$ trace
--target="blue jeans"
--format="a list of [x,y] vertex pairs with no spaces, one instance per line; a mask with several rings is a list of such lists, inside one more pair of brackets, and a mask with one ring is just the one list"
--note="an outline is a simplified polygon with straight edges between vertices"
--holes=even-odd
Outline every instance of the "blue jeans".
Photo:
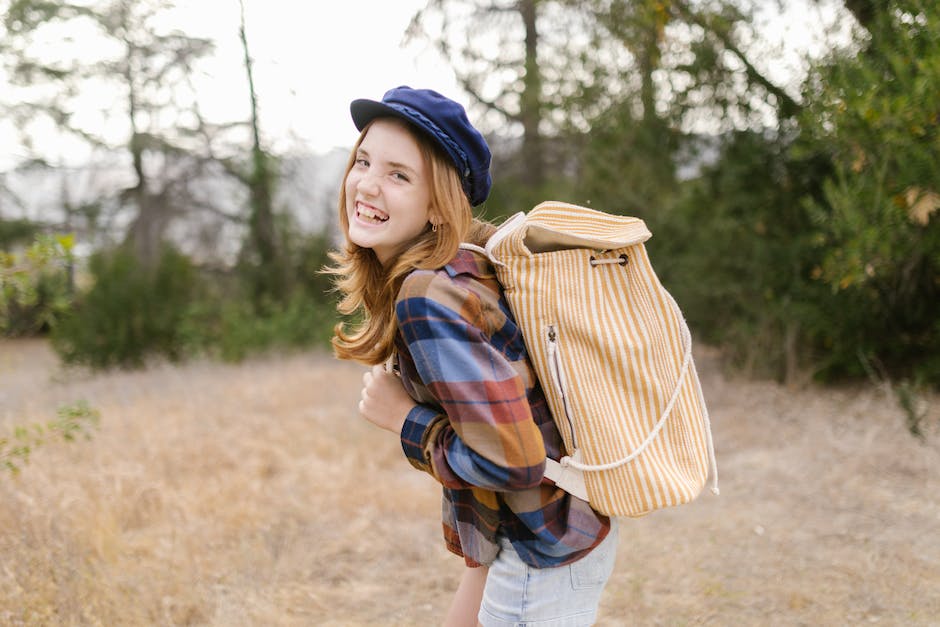
[[612,518],[609,535],[586,556],[567,566],[536,569],[521,561],[508,540],[500,536],[500,552],[489,568],[478,619],[484,627],[579,627],[592,625],[596,619],[597,608],[604,588],[612,572],[616,556],[618,531],[616,520]]

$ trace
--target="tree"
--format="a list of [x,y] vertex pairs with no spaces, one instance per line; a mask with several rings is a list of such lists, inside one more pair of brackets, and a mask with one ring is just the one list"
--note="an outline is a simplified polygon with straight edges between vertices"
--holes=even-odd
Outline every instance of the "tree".
[[940,159],[940,14],[935,3],[918,0],[893,0],[877,8],[867,3],[847,3],[866,28],[852,52],[836,55],[820,64],[806,88],[806,100],[811,103],[801,121],[803,134],[795,148],[796,154],[824,153],[834,166],[820,197],[806,203],[815,221],[815,237],[821,257],[812,277],[828,286],[839,313],[829,322],[816,319],[816,339],[827,351],[824,373],[830,376],[855,375],[871,367],[890,377],[908,377],[940,386],[940,320],[935,309],[940,297],[940,175],[936,166]]
[[[662,206],[675,189],[678,151],[694,149],[695,144],[681,142],[683,134],[702,132],[701,119],[708,119],[710,133],[765,126],[769,118],[789,119],[801,109],[797,101],[762,73],[739,40],[748,32],[750,16],[729,0],[708,3],[679,0],[528,0],[524,2],[487,3],[468,0],[433,0],[414,17],[409,35],[430,37],[453,62],[459,82],[481,108],[492,115],[490,127],[521,132],[517,151],[498,161],[500,181],[518,180],[517,195],[536,198],[557,192],[610,210],[640,213],[655,204]],[[493,189],[499,197],[501,183]]]
[[666,99],[662,83],[657,78],[664,70],[664,49],[667,45],[667,28],[673,19],[663,3],[610,1],[572,4],[590,16],[592,45],[593,50],[609,50],[608,55],[624,60],[619,64],[585,63],[589,80],[598,87],[586,91],[577,108],[586,110],[597,97],[596,91],[609,94],[607,107],[589,119],[590,131],[580,138],[579,167],[574,188],[576,196],[607,210],[641,216],[666,204],[676,182],[675,154],[679,137],[676,126],[667,118]]
[[[680,66],[690,79],[688,89],[682,90],[686,95],[697,94],[704,88],[713,93],[703,99],[713,106],[718,104],[718,112],[724,117],[730,117],[737,127],[744,124],[755,129],[755,123],[747,124],[753,113],[761,113],[761,109],[771,108],[776,119],[769,123],[762,117],[756,118],[756,127],[766,127],[777,121],[786,121],[800,112],[801,105],[780,86],[776,84],[761,71],[741,41],[744,36],[753,40],[753,14],[740,3],[725,0],[710,8],[706,5],[696,6],[687,0],[671,0],[667,5],[672,15],[696,31],[691,49],[695,59]],[[697,104],[684,99],[686,106]]]
[[938,83],[937,11],[925,2],[890,1],[867,20],[870,30],[858,29],[855,41],[812,66],[795,114],[766,131],[739,131],[722,141],[714,161],[697,178],[683,184],[669,220],[658,229],[660,244],[651,245],[665,283],[673,287],[689,318],[705,339],[722,346],[741,362],[788,380],[799,380],[808,373],[827,380],[877,373],[877,377],[936,384],[940,377],[940,325],[935,309],[940,271],[940,243],[936,217],[940,201],[937,173]]
[[859,25],[866,29],[870,29],[877,17],[878,13],[884,9],[884,4],[870,0],[845,0],[845,5],[855,18]]
[[[782,88],[769,79],[752,58],[756,53],[741,41],[754,40],[753,16],[733,2],[702,2],[634,0],[597,0],[567,3],[584,16],[582,22],[589,27],[592,56],[578,61],[587,87],[571,108],[586,120],[589,133],[577,134],[568,142],[580,148],[573,195],[598,207],[664,221],[669,219],[668,209],[676,200],[680,177],[689,177],[692,164],[711,158],[722,139],[747,128],[759,134],[796,114],[801,106]],[[591,110],[599,101],[604,103],[602,108]]]
[[[194,63],[212,49],[210,41],[157,27],[157,18],[172,5],[161,0],[112,0],[93,3],[47,2],[36,0],[13,0],[4,18],[5,38],[0,52],[12,81],[20,88],[21,101],[9,107],[25,126],[43,116],[64,134],[78,138],[92,147],[110,150],[120,147],[128,154],[134,182],[120,192],[119,198],[136,211],[127,233],[127,241],[143,264],[152,265],[160,252],[162,239],[175,212],[185,210],[177,200],[192,169],[172,167],[188,154],[194,133],[191,109],[195,97],[187,82]],[[77,114],[77,103],[90,92],[104,96],[100,115],[113,118],[124,131],[123,139],[113,139],[91,130]],[[79,33],[71,49],[52,56],[40,42],[65,33],[66,44],[73,33]],[[106,43],[96,55],[75,42],[88,38]],[[111,99],[124,103],[117,107],[111,106]]]
[[250,54],[245,21],[244,0],[239,0],[241,15],[239,34],[243,49],[250,105],[250,122],[252,142],[250,174],[239,177],[248,188],[250,199],[250,239],[248,245],[249,250],[258,255],[257,266],[251,272],[251,287],[255,303],[271,298],[278,302],[283,302],[287,296],[288,286],[287,268],[277,240],[273,206],[273,183],[275,176],[270,164],[270,156],[262,147],[259,118],[259,107],[253,74],[253,62]]
[[[412,19],[406,38],[429,37],[454,64],[458,82],[489,119],[489,124],[503,139],[514,138],[518,141],[518,159],[504,160],[499,164],[505,177],[514,178],[530,189],[541,189],[547,182],[553,165],[544,140],[545,133],[553,134],[566,120],[560,111],[570,90],[562,85],[566,75],[563,66],[568,56],[556,53],[563,45],[574,46],[573,42],[566,42],[565,33],[556,34],[555,40],[548,40],[539,26],[547,13],[568,12],[561,4],[540,0],[525,0],[482,3],[470,0],[431,0]],[[494,160],[499,161],[502,154],[497,154]]]

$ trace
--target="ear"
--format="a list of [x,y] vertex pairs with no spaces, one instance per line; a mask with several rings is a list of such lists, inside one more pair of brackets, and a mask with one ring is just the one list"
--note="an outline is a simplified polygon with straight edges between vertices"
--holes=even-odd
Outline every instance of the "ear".
[[439,226],[443,221],[438,213],[434,212],[430,212],[428,218],[429,223],[433,226]]

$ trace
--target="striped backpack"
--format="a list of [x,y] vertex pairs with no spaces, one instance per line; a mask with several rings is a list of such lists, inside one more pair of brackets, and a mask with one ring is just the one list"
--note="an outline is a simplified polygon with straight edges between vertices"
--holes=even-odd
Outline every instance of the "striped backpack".
[[465,245],[489,256],[522,333],[531,359],[568,453],[560,460],[547,459],[546,476],[567,491],[588,501],[596,511],[613,516],[640,516],[660,508],[687,503],[701,492],[711,468],[714,491],[717,495],[717,474],[709,418],[692,356],[690,331],[675,301],[662,286],[652,268],[643,243],[652,235],[639,218],[616,216],[571,204],[545,202],[504,222],[483,248]]

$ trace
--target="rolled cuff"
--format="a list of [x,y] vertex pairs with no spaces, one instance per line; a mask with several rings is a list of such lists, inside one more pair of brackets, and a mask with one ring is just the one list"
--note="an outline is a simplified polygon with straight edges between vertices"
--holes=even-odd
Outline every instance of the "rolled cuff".
[[401,443],[404,454],[414,466],[425,470],[429,469],[429,461],[426,457],[424,448],[425,436],[432,425],[440,416],[439,412],[425,405],[418,404],[410,410],[404,422],[401,433]]

